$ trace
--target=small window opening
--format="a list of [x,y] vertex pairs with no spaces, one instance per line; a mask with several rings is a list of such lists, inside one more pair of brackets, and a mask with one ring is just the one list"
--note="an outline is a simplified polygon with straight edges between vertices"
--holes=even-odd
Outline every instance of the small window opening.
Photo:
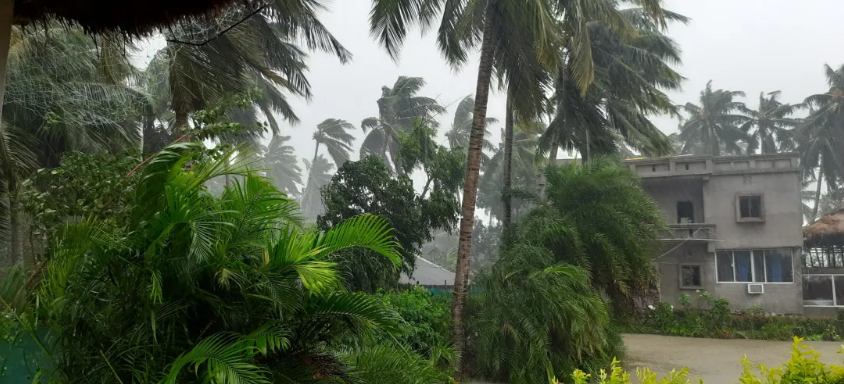
[[677,224],[686,224],[694,222],[694,212],[693,205],[691,201],[681,201],[677,203]]
[[740,219],[762,219],[762,197],[759,195],[754,195],[752,196],[739,196],[739,207]]

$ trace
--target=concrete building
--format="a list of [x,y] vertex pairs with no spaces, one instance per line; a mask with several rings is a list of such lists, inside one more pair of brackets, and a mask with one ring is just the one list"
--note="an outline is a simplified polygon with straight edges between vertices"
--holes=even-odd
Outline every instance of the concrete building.
[[657,203],[664,214],[668,227],[661,235],[663,249],[654,259],[661,275],[660,294],[662,300],[676,304],[680,294],[687,293],[693,297],[699,292],[708,291],[715,297],[728,298],[734,310],[745,310],[753,306],[760,306],[768,313],[803,314],[803,297],[801,281],[802,218],[801,211],[801,171],[797,153],[720,157],[681,156],[655,159],[631,159],[624,163],[641,176],[643,187]]

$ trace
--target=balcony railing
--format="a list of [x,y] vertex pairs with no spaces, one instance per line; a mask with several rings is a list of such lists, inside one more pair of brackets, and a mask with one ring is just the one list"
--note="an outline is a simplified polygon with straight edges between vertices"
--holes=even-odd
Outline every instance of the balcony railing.
[[688,223],[686,224],[674,224],[668,225],[666,229],[660,231],[658,238],[663,241],[713,241],[717,239],[714,224],[698,223]]

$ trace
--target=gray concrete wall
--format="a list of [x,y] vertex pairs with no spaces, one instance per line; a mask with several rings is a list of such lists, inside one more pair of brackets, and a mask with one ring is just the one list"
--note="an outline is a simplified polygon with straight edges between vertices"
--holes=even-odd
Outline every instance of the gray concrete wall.
[[[704,222],[715,225],[719,240],[716,244],[717,249],[733,249],[798,247],[802,246],[802,227],[800,173],[796,172],[780,172],[722,175],[714,174],[703,188],[703,203],[706,208]],[[738,194],[762,194],[764,222],[737,222],[736,199]]]
[[[678,298],[681,294],[685,293],[695,298],[704,291],[710,292],[714,298],[725,298],[729,300],[734,311],[744,311],[753,306],[760,306],[768,313],[803,314],[801,277],[799,273],[801,263],[799,257],[793,257],[793,268],[794,272],[793,283],[765,283],[764,294],[747,294],[747,283],[718,283],[716,279],[716,265],[714,253],[708,252],[706,244],[702,242],[695,243],[684,243],[678,247],[677,244],[667,244],[659,257],[655,262],[660,273],[660,290],[661,300],[679,306]],[[680,288],[680,265],[700,265],[702,286],[698,288]],[[794,251],[799,256],[799,248]]]
[[653,179],[643,179],[643,188],[653,199],[659,206],[665,218],[667,224],[677,224],[677,203],[680,201],[691,201],[693,205],[695,223],[704,223],[704,217],[703,180]]
[[[687,242],[678,247],[676,243],[667,243],[662,253],[669,252],[655,261],[661,274],[661,299],[677,306],[679,294],[686,293],[692,296],[699,294],[696,289],[685,289],[680,287],[679,271],[682,264],[696,264],[701,266],[702,278],[701,291],[708,291],[714,296],[729,299],[733,309],[739,311],[758,305],[767,312],[798,314],[803,313],[801,276],[802,218],[801,210],[799,168],[790,167],[791,163],[778,164],[774,158],[770,163],[748,163],[749,170],[744,168],[745,164],[741,162],[717,163],[723,168],[706,177],[697,180],[687,177],[643,178],[643,187],[654,199],[662,210],[669,224],[677,223],[676,207],[677,201],[692,201],[695,209],[695,221],[715,225],[716,242]],[[768,249],[773,248],[789,248],[793,250],[793,283],[765,283],[765,293],[757,295],[747,293],[747,283],[717,283],[716,278],[716,267],[714,251],[718,249]],[[762,194],[764,222],[737,222],[737,196],[743,194]]]

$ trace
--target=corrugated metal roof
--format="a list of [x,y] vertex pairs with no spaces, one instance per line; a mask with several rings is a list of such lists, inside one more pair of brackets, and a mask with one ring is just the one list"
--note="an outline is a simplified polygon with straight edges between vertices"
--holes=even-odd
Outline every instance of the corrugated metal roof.
[[417,256],[416,261],[416,267],[411,277],[403,273],[400,279],[400,284],[407,284],[427,286],[454,286],[454,272],[449,271],[423,258]]

